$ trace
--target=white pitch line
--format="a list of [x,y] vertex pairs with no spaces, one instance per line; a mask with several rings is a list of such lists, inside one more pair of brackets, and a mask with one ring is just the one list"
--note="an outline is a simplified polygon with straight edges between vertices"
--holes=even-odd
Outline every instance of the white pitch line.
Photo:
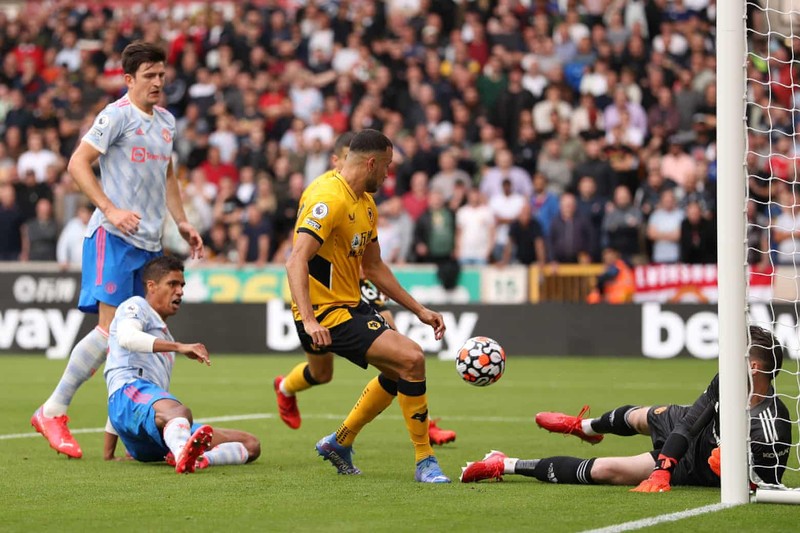
[[632,521],[602,528],[585,531],[582,533],[617,533],[636,530],[653,526],[659,524],[672,522],[695,516],[718,511],[735,506],[735,504],[717,503],[693,509]]
[[[491,423],[531,423],[534,417],[479,417],[457,416],[448,416],[447,421],[461,421]],[[277,415],[270,413],[253,413],[247,414],[213,417],[196,419],[198,422],[209,423],[227,422],[234,421],[268,419],[276,419]],[[343,414],[309,414],[302,417],[307,419],[338,420],[345,418]],[[36,431],[27,433],[21,433],[0,435],[0,441],[35,437],[39,435]],[[104,432],[104,427],[97,428],[83,428],[70,430],[72,434],[82,434],[99,433]],[[403,418],[397,415],[382,415],[380,419],[397,420],[402,420]]]

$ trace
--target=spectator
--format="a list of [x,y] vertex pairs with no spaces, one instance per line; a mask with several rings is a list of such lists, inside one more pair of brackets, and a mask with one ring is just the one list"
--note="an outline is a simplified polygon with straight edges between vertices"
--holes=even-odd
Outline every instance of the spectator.
[[89,220],[92,214],[92,209],[87,203],[82,203],[78,205],[75,217],[71,218],[64,227],[59,236],[56,247],[56,259],[61,269],[66,270],[70,268],[77,269],[81,268],[84,236]]
[[558,216],[554,218],[550,229],[548,250],[551,262],[558,263],[581,263],[585,264],[591,262],[591,251],[595,248],[593,232],[589,222],[577,212],[577,202],[575,196],[570,193],[564,193],[560,199],[560,208]]
[[494,216],[495,229],[494,248],[492,255],[495,260],[500,260],[508,242],[509,225],[519,218],[521,212],[524,206],[530,207],[530,198],[523,195],[513,192],[510,179],[504,179],[502,183],[502,193],[493,196],[489,198],[489,207]]
[[445,150],[439,156],[439,171],[432,176],[429,187],[432,191],[435,190],[447,201],[451,200],[455,188],[456,182],[461,182],[468,185],[471,189],[472,181],[467,173],[457,167],[457,158],[456,153],[452,150]]
[[16,195],[16,202],[26,221],[36,217],[36,205],[40,199],[44,199],[53,200],[53,191],[49,185],[43,182],[38,182],[34,170],[29,169],[21,176],[21,180],[15,184]]
[[681,222],[680,237],[680,262],[690,264],[714,264],[717,260],[716,248],[717,250],[716,227],[712,222],[703,217],[702,207],[698,202],[692,201],[685,206],[685,219]]
[[529,113],[532,109],[535,101],[534,97],[522,84],[523,73],[521,67],[512,67],[509,74],[507,87],[500,95],[495,105],[492,123],[504,133],[504,137],[508,146],[516,146],[520,127],[521,115]]
[[594,246],[590,251],[593,261],[600,261],[600,233],[608,201],[608,197],[601,196],[598,192],[593,176],[584,176],[578,181],[577,194],[577,211],[584,218],[588,220],[593,234],[592,238],[592,242]]
[[572,106],[563,100],[561,89],[556,85],[551,85],[545,91],[545,99],[536,104],[532,109],[534,125],[538,134],[547,136],[554,133],[557,123],[561,120],[565,120],[570,121],[573,112]]
[[615,188],[613,201],[608,207],[603,219],[601,245],[618,251],[622,259],[631,264],[634,257],[640,253],[640,230],[642,223],[642,212],[632,205],[630,190],[626,187],[621,185]]
[[680,258],[680,248],[679,244],[681,233],[681,224],[685,215],[677,206],[674,190],[666,189],[661,192],[658,206],[653,212],[648,220],[647,237],[652,243],[652,263],[677,263]]
[[203,237],[205,251],[204,256],[206,260],[212,263],[228,263],[232,261],[232,254],[235,258],[235,243],[228,238],[228,230],[225,224],[221,222],[215,222],[207,233]]
[[585,145],[586,160],[576,165],[573,175],[572,185],[576,188],[579,180],[585,176],[590,176],[594,179],[598,196],[607,198],[610,197],[612,192],[618,183],[615,175],[610,165],[602,156],[600,140],[589,136],[585,136],[584,147]]
[[560,145],[556,139],[550,139],[544,143],[544,150],[540,153],[537,165],[537,172],[541,173],[547,178],[550,190],[558,194],[560,194],[567,190],[571,184],[572,178],[572,172],[569,164],[562,154]]
[[302,173],[296,172],[290,175],[288,179],[288,185],[286,194],[281,197],[277,195],[277,209],[274,219],[274,231],[275,239],[273,239],[276,248],[271,252],[274,261],[284,264],[291,247],[293,232],[299,207],[299,201],[302,195],[304,188],[304,177]]
[[696,162],[691,156],[687,154],[681,140],[677,135],[669,138],[669,148],[667,154],[664,155],[661,161],[661,174],[675,182],[679,186],[681,186],[696,173]]
[[648,124],[659,124],[663,126],[666,135],[670,136],[677,133],[680,123],[680,114],[677,107],[674,102],[672,90],[665,86],[658,89],[657,96],[657,103],[650,107],[648,114]]
[[428,175],[423,171],[417,171],[411,176],[410,185],[410,190],[402,195],[402,200],[404,209],[415,223],[428,207],[428,196],[429,192],[428,185]]
[[511,263],[517,263],[525,265],[537,264],[542,272],[547,256],[545,244],[545,238],[540,224],[532,215],[530,205],[525,203],[520,211],[518,217],[510,224],[508,238],[505,244],[499,264],[503,265]]
[[776,262],[779,264],[790,265],[796,264],[796,255],[800,250],[800,207],[795,199],[795,195],[789,187],[782,187],[778,195],[778,200],[781,212],[770,226],[772,234],[770,239],[777,244]]
[[766,268],[770,263],[769,234],[770,230],[768,218],[758,211],[758,203],[750,198],[747,203],[746,215],[747,217],[747,263],[752,267],[757,267]]
[[219,148],[215,146],[209,146],[207,158],[200,166],[204,173],[208,182],[221,187],[221,181],[226,178],[230,180],[234,183],[238,181],[238,171],[234,165],[222,161]]
[[247,218],[242,228],[241,234],[238,239],[238,263],[240,267],[247,263],[254,263],[259,268],[264,266],[269,259],[270,243],[273,229],[270,220],[261,211],[257,206],[251,205],[246,210]]
[[627,112],[630,122],[630,126],[641,132],[647,131],[647,117],[645,112],[640,105],[629,101],[628,95],[623,87],[619,87],[615,90],[613,103],[605,108],[604,113],[604,123],[607,130],[613,128],[622,122],[623,112]]
[[429,195],[428,208],[416,222],[414,236],[414,250],[417,262],[442,263],[454,257],[455,239],[455,216],[445,205],[445,199],[440,192],[432,190]]
[[20,176],[24,176],[29,170],[34,172],[36,182],[41,183],[46,182],[46,170],[48,166],[58,164],[63,165],[63,163],[58,155],[44,147],[42,135],[38,132],[34,132],[28,136],[28,149],[20,155],[17,167]]
[[587,303],[598,303],[603,302],[614,304],[631,303],[635,290],[634,274],[631,268],[621,257],[618,251],[612,248],[605,248],[602,254],[603,264],[605,268],[602,274],[597,277],[597,287],[587,297]]
[[56,250],[58,238],[59,228],[53,217],[52,201],[46,198],[40,198],[35,205],[35,217],[27,222],[23,233],[28,244],[22,247],[28,250],[28,255],[27,259],[31,261],[56,261]]
[[16,194],[14,189],[9,183],[0,183],[0,261],[10,261],[27,260],[27,239],[23,239],[25,218],[22,212],[16,204]]
[[414,222],[403,208],[403,200],[398,196],[392,196],[379,205],[379,234],[382,260],[389,264],[405,264],[408,260],[413,239],[414,227]]
[[521,123],[517,143],[513,148],[514,164],[526,171],[529,175],[533,175],[537,169],[536,165],[541,148],[541,144],[537,137],[535,129],[531,123]]
[[462,266],[471,265],[481,266],[487,264],[491,257],[494,246],[495,236],[495,219],[492,211],[485,201],[484,195],[476,189],[472,189],[467,192],[467,204],[461,207],[456,211],[455,224],[456,230],[454,255]]
[[669,189],[674,189],[676,186],[675,182],[670,179],[665,178],[661,171],[661,159],[652,159],[647,162],[647,173],[644,184],[637,190],[634,201],[634,205],[642,214],[646,221],[656,208],[661,197],[663,191]]
[[219,153],[219,162],[223,165],[233,165],[239,146],[237,135],[233,132],[233,117],[227,113],[223,113],[217,118],[216,125],[216,129],[209,135],[209,144],[210,148],[216,148]]
[[533,191],[530,203],[532,216],[535,217],[541,226],[544,235],[548,237],[552,220],[558,215],[559,209],[559,195],[551,191],[548,186],[548,179],[543,173],[537,172],[533,177]]
[[230,177],[224,176],[219,183],[219,191],[212,206],[213,212],[213,220],[217,221],[221,221],[228,225],[241,222],[244,205],[239,199],[236,193],[236,186]]

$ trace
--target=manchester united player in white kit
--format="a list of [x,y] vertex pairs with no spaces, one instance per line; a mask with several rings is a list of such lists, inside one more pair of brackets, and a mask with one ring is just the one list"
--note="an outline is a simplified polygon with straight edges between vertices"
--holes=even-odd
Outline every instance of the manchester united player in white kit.
[[[148,261],[161,254],[161,233],[167,210],[173,218],[183,237],[190,245],[193,257],[200,257],[203,249],[202,238],[187,220],[180,197],[179,185],[171,163],[176,120],[168,111],[156,105],[160,98],[165,76],[165,52],[155,44],[136,41],[123,50],[122,61],[127,94],[101,111],[71,158],[68,168],[75,181],[97,208],[89,222],[84,242],[79,309],[87,313],[99,313],[98,326],[74,346],[64,373],[53,393],[31,418],[32,426],[49,441],[51,448],[70,457],[81,458],[82,451],[67,427],[67,409],[78,388],[89,379],[105,360],[108,347],[108,328],[120,303],[132,296],[144,294],[140,271]],[[99,182],[92,167],[99,160],[100,176]]]

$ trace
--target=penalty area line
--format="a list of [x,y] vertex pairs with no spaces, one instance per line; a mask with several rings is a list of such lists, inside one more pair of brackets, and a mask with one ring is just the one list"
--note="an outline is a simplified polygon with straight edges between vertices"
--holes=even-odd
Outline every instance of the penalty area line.
[[632,521],[597,529],[587,530],[582,533],[616,533],[628,531],[632,531],[665,523],[673,522],[684,519],[708,513],[712,513],[735,506],[737,504],[717,503],[693,509],[661,515],[653,517]]

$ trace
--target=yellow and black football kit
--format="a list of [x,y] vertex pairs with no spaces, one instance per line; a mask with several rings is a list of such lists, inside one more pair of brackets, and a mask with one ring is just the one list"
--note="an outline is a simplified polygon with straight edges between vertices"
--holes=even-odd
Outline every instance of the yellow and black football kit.
[[362,257],[367,245],[377,239],[377,208],[372,196],[365,193],[358,198],[339,172],[332,171],[315,180],[302,195],[295,230],[296,234],[307,233],[319,241],[321,246],[317,253],[309,262],[309,295],[317,320],[331,331],[332,345],[323,350],[313,344],[303,328],[300,315],[294,302],[292,308],[299,336],[304,349],[310,353],[337,353],[366,368],[365,353],[374,340],[388,327],[378,313],[365,304],[361,304],[360,271]]

